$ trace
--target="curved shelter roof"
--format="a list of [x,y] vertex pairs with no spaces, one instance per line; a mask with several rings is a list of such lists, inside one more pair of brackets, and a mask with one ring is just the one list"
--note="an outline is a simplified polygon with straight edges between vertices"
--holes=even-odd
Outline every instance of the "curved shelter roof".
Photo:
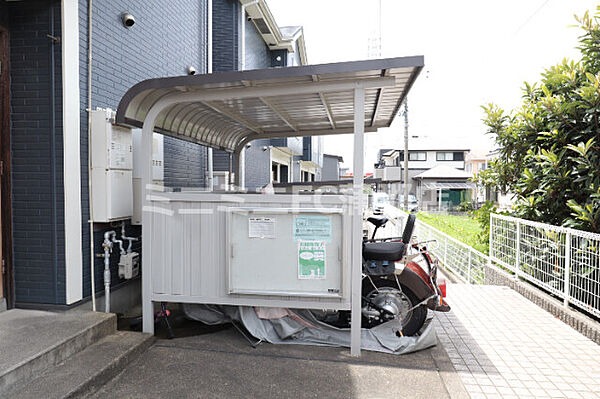
[[353,133],[353,114],[354,88],[365,88],[365,131],[374,131],[378,128],[390,126],[400,106],[424,65],[423,56],[405,57],[291,67],[229,72],[151,79],[140,82],[128,90],[121,100],[117,110],[116,123],[132,127],[142,127],[151,109],[158,113],[155,120],[154,130],[167,135],[200,144],[229,151],[236,151],[253,139]]

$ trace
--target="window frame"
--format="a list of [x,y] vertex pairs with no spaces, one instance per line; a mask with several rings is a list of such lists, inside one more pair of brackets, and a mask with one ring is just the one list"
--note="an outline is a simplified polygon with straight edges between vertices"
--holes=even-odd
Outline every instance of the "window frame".
[[[408,160],[414,162],[423,162],[427,161],[427,152],[425,151],[412,151],[414,152],[409,152],[408,156]],[[417,155],[419,154],[423,154],[423,159],[413,159],[412,155]]]

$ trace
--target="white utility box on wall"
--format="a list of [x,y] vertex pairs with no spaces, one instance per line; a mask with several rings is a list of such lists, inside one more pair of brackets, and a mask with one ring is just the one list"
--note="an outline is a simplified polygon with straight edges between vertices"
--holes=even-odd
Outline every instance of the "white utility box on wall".
[[107,222],[133,217],[133,194],[132,179],[133,159],[132,136],[130,129],[113,125],[114,117],[114,111],[107,109],[98,109],[91,112],[91,145],[90,176],[92,184],[92,217],[94,222]]
[[[142,139],[142,129],[132,129],[133,147],[133,213],[132,224],[141,225],[142,211],[142,189],[141,185],[142,175],[141,153]],[[164,136],[154,132],[152,147],[152,176],[153,184],[157,186],[164,186]]]

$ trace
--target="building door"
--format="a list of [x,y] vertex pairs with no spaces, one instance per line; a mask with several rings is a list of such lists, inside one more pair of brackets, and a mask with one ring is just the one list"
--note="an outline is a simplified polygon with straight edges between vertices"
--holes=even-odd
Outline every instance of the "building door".
[[10,178],[10,129],[9,86],[10,82],[9,77],[9,42],[8,31],[4,26],[0,25],[0,230],[1,234],[0,259],[0,307],[5,301],[10,308],[14,305],[12,266],[12,258],[11,205],[12,201],[11,197]]

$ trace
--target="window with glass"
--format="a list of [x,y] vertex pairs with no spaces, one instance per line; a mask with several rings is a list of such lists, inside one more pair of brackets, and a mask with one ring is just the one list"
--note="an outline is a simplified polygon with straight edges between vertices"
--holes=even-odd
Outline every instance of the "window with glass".
[[437,152],[436,155],[436,160],[439,161],[464,161],[464,153],[462,152]]
[[409,161],[426,161],[427,157],[427,156],[426,152],[409,152]]

